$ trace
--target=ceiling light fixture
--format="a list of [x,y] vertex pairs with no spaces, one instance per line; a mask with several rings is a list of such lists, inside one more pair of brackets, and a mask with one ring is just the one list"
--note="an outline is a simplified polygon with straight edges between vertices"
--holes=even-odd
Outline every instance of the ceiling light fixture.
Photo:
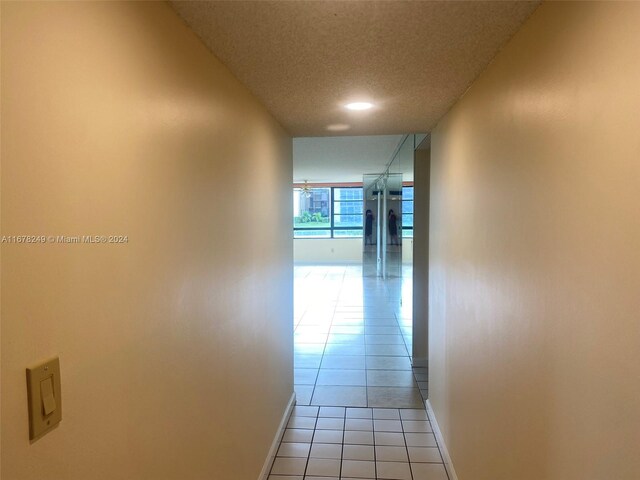
[[374,106],[372,103],[366,102],[351,102],[353,103],[346,104],[345,107],[346,108],[350,110],[357,111],[361,111],[370,109]]
[[350,126],[346,124],[331,124],[325,128],[329,131],[345,131],[350,129]]

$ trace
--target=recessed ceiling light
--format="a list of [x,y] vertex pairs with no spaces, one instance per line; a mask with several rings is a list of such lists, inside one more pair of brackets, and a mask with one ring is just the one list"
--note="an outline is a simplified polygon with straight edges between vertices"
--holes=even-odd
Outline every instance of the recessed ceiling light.
[[363,110],[367,110],[373,107],[373,104],[368,102],[351,102],[353,103],[346,104],[345,107],[346,108],[350,110],[360,111]]
[[350,126],[346,124],[331,124],[326,127],[327,130],[332,131],[345,131],[351,128],[350,127]]

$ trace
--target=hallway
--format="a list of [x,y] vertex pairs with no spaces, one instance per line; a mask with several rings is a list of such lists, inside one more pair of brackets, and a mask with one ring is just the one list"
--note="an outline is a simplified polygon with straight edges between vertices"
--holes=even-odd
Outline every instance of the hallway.
[[[81,2],[0,1],[0,191],[0,479],[5,480],[356,480],[640,480],[640,140],[640,2],[562,2],[526,0],[444,2],[223,0]],[[396,244],[393,232],[409,244],[389,271],[398,277],[382,281],[360,266],[364,243]],[[400,276],[400,260],[413,265]]]
[[441,480],[448,480],[440,451],[425,411],[416,409],[360,408],[296,406],[290,419],[268,480],[323,480],[338,479]]
[[294,271],[295,387],[298,405],[411,408],[425,408],[420,391],[422,387],[426,399],[426,373],[421,370],[416,371],[416,379],[412,371],[410,358],[412,326],[412,274],[411,267],[404,267],[403,278],[390,278],[384,281],[375,277],[362,277],[362,266],[297,266]]
[[426,369],[412,369],[410,356],[412,336],[412,268],[404,266],[402,278],[363,277],[361,265],[339,266],[295,266],[294,272],[295,384],[297,403],[290,418],[271,471],[270,480],[357,479],[444,480],[448,478],[431,424],[427,416],[421,394],[426,398]]

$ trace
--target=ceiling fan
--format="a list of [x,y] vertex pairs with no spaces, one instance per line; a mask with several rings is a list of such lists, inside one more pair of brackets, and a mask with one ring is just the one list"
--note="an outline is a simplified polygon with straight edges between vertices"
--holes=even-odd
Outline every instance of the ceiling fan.
[[310,198],[311,196],[311,189],[308,185],[308,181],[306,180],[304,181],[304,185],[301,189],[306,198]]

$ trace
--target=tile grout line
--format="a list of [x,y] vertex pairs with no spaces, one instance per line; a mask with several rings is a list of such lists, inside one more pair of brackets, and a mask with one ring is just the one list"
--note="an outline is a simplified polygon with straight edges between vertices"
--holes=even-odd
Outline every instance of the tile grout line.
[[374,456],[374,472],[376,479],[378,478],[377,465],[377,455],[376,448],[375,427],[375,421],[373,411],[373,407],[371,412],[372,416],[372,437]]
[[403,438],[405,444],[405,448],[407,456],[407,460],[409,465],[411,480],[413,480],[413,470],[409,454],[407,441],[404,429],[404,426],[401,413],[399,409],[398,414],[400,417],[400,422]]
[[342,440],[341,451],[340,466],[339,477],[337,478],[342,478],[342,469],[344,454],[344,443],[346,427],[346,417],[347,407],[345,407],[344,415],[343,419]]
[[311,438],[309,451],[308,453],[304,471],[303,474],[303,479],[305,478],[311,457],[311,450],[312,450],[315,437],[316,429],[318,422],[320,410],[319,406],[318,408],[318,412],[316,414],[313,433]]
[[[333,308],[333,312],[331,316],[331,320],[329,324],[329,332],[327,335],[327,341],[324,342],[324,344],[321,356],[320,363],[313,386],[313,387],[309,401],[309,405],[313,405],[313,397],[314,397],[320,370],[322,367],[322,363],[324,360],[326,349],[328,342],[328,336],[330,333],[331,327],[333,324],[335,313],[337,307],[337,303]],[[295,369],[295,364],[294,367]],[[319,411],[318,414],[319,416]]]

